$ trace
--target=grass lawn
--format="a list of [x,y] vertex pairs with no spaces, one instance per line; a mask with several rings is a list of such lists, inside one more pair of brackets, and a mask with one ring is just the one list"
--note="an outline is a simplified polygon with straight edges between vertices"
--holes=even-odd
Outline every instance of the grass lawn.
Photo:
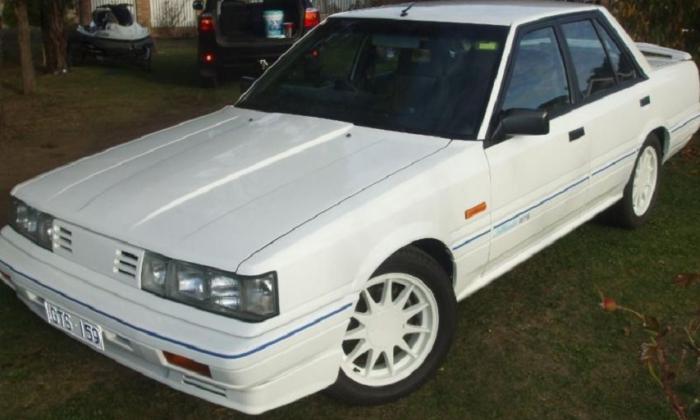
[[[435,378],[415,394],[386,406],[363,408],[343,406],[320,393],[264,415],[273,419],[332,417],[341,419],[484,418],[667,419],[674,418],[660,391],[639,363],[639,345],[644,337],[623,314],[603,312],[598,306],[597,286],[623,303],[677,325],[692,311],[700,308],[700,283],[683,290],[672,283],[676,273],[700,271],[700,156],[697,137],[690,147],[666,165],[660,203],[650,223],[633,232],[590,222],[460,304],[457,337],[448,359]],[[235,83],[213,91],[197,87],[193,41],[161,41],[152,74],[124,67],[83,67],[61,76],[40,76],[38,94],[28,97],[19,95],[19,71],[11,65],[0,71],[2,116],[0,124],[0,208],[7,208],[9,189],[20,181],[75,159],[233,102],[239,94]],[[0,286],[0,418],[239,418],[244,416],[172,390],[121,366],[45,324],[18,301],[9,288]],[[700,395],[698,376],[684,378],[681,396]],[[0,226],[7,220],[0,211]]]

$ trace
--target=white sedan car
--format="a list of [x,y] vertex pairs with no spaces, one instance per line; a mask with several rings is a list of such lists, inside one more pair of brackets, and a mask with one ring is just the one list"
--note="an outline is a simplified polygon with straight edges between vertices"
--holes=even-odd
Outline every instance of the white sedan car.
[[300,41],[250,87],[237,104],[94,155],[25,182],[13,189],[10,223],[0,234],[0,277],[31,310],[67,334],[127,366],[176,389],[248,413],[261,413],[328,387],[331,394],[356,404],[380,403],[404,396],[425,382],[446,355],[454,334],[456,303],[605,209],[627,228],[642,225],[655,205],[663,162],[682,148],[700,126],[698,69],[687,53],[647,44],[635,44],[603,7],[562,3],[444,3],[409,4],[354,11],[333,16]]

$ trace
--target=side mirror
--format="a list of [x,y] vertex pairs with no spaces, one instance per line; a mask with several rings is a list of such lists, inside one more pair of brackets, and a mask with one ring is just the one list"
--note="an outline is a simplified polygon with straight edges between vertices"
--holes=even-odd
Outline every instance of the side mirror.
[[201,11],[204,10],[205,7],[204,0],[194,0],[192,4],[192,8],[197,11]]
[[504,113],[494,131],[492,137],[495,141],[499,141],[511,135],[544,135],[549,133],[549,118],[547,110],[511,109]]
[[242,76],[240,79],[239,83],[240,87],[240,92],[241,94],[247,91],[257,79],[255,77],[247,76]]

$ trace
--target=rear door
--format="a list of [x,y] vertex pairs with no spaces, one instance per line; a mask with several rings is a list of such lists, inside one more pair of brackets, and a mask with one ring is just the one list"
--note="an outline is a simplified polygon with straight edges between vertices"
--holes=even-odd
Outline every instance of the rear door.
[[532,136],[517,135],[488,145],[486,153],[490,168],[492,192],[491,201],[493,232],[489,266],[491,270],[499,271],[527,257],[529,249],[543,239],[556,227],[572,217],[587,202],[587,194],[591,141],[584,128],[586,122],[583,114],[574,109],[575,98],[572,79],[566,70],[568,63],[556,24],[553,22],[529,26],[519,29],[493,122],[498,122],[498,116],[513,108],[547,110],[550,115],[550,131],[548,135]]
[[601,201],[621,193],[630,176],[640,142],[647,112],[652,99],[648,93],[639,69],[635,65],[629,53],[609,29],[597,13],[570,18],[561,23],[561,31],[571,58],[580,110],[587,122],[585,129],[590,138],[591,148],[591,197],[593,201]]

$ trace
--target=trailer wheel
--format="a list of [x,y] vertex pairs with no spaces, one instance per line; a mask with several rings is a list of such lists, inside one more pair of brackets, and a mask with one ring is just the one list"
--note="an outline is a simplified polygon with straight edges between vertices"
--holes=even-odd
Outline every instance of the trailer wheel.
[[152,50],[151,46],[145,46],[143,49],[143,54],[141,57],[141,64],[145,71],[150,72],[151,72],[152,68]]
[[67,63],[69,67],[75,67],[80,66],[84,64],[85,58],[85,54],[83,48],[73,43],[68,45],[67,56]]

